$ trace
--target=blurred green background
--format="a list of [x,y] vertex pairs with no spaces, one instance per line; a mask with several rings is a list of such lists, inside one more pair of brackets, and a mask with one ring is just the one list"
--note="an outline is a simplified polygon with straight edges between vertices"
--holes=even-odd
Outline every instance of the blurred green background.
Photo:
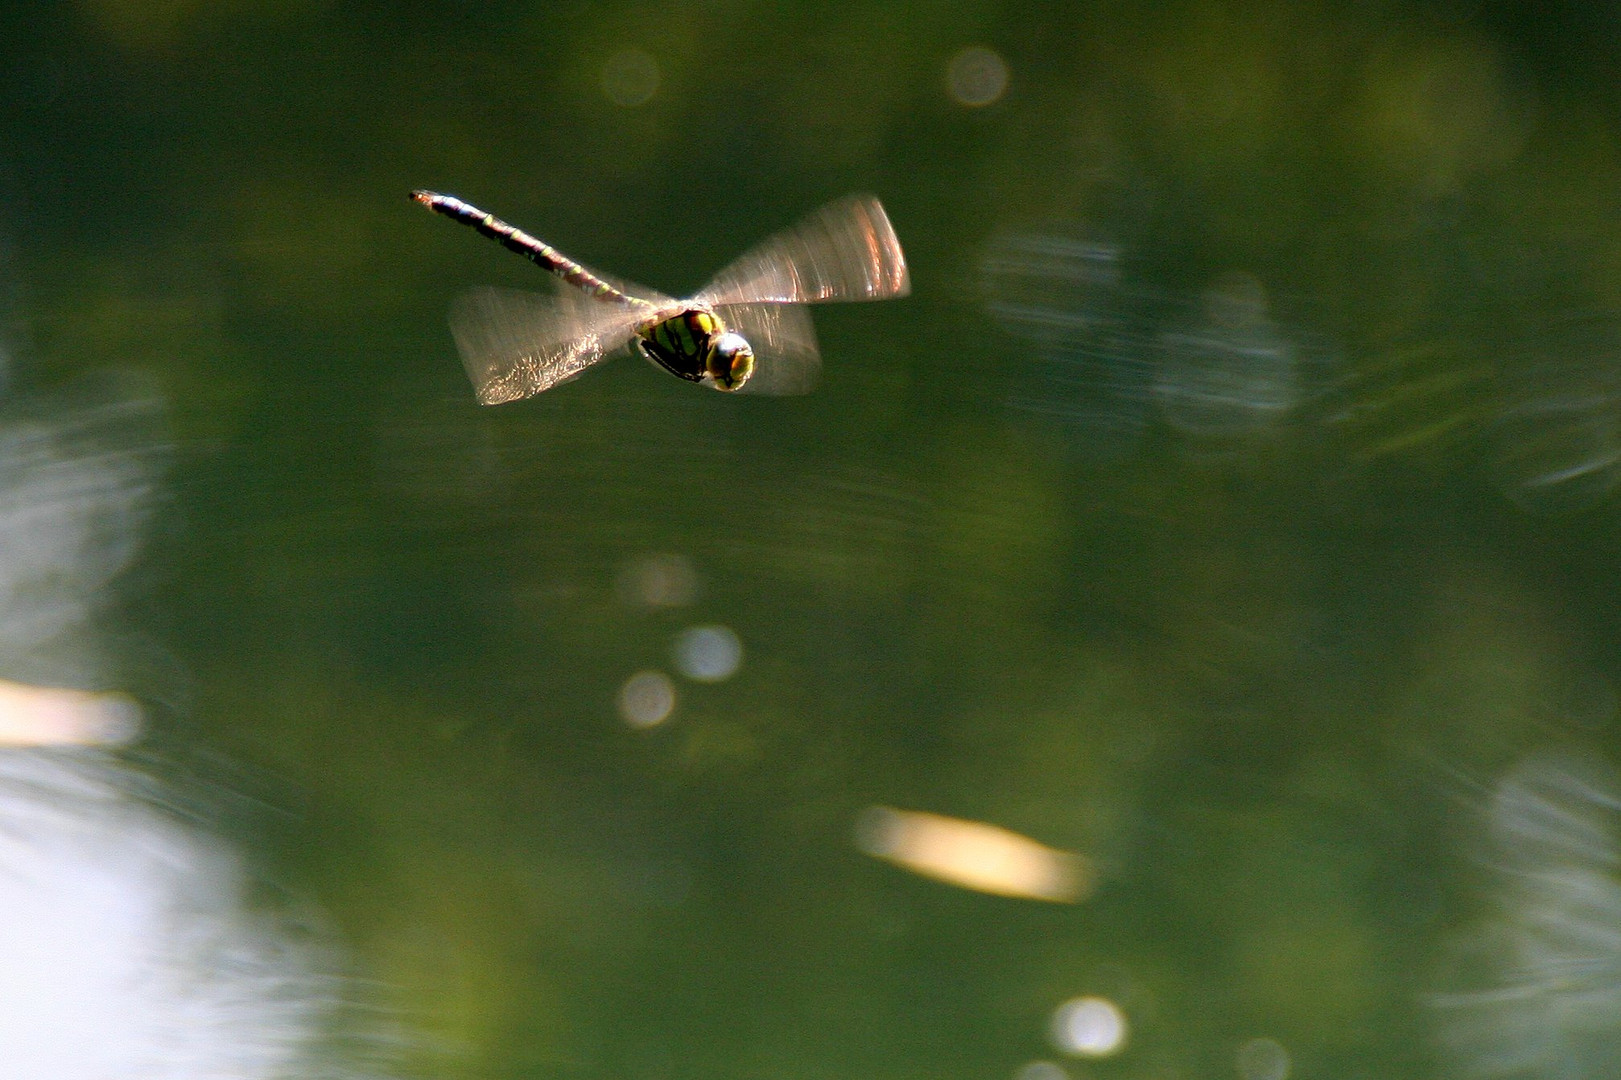
[[[463,6],[259,0],[88,0],[0,6],[0,243],[12,395],[66,394],[102,372],[135,373],[166,409],[165,472],[140,561],[105,619],[122,683],[148,705],[147,768],[244,794],[225,822],[275,890],[327,913],[358,989],[399,1021],[397,1075],[648,1080],[969,1077],[1073,1080],[1614,1074],[1604,1038],[1621,1030],[1621,908],[1504,893],[1504,776],[1549,745],[1597,763],[1614,750],[1621,611],[1621,12],[1598,4],[489,3]],[[471,284],[541,287],[538,270],[407,202],[414,186],[462,195],[594,266],[681,295],[760,237],[850,190],[880,195],[908,252],[915,294],[902,302],[817,309],[825,378],[806,398],[736,398],[699,390],[625,358],[526,403],[476,406],[444,323],[450,299]],[[1093,861],[1096,895],[1072,906],[990,897],[911,876],[856,849],[854,822],[873,803],[992,821]],[[1616,790],[1554,780],[1538,806],[1563,860],[1613,876]],[[1112,1057],[1071,1056],[1049,1033],[1055,1008],[1090,993],[1120,1006],[1131,1037]],[[678,675],[671,643],[692,624],[729,626],[745,650],[736,676],[708,684]],[[1505,1056],[1445,1005],[1451,992],[1518,995],[1527,1053]],[[620,687],[639,670],[667,671],[677,698],[668,720],[641,730],[620,717]],[[671,565],[692,579],[667,597],[637,583]]]

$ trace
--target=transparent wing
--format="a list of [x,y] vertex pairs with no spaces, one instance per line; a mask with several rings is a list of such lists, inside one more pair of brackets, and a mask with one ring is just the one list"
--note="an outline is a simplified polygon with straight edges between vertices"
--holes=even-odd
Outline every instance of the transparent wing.
[[721,271],[695,299],[714,306],[761,303],[792,303],[840,300],[874,300],[907,295],[911,287],[902,248],[879,201],[871,195],[856,195],[831,203],[796,225],[765,240]]
[[602,302],[571,288],[561,287],[551,295],[494,288],[477,288],[460,295],[452,306],[450,318],[452,332],[479,402],[497,404],[531,396],[571,379],[625,345],[638,322],[649,314],[643,309]]
[[729,328],[741,334],[750,342],[756,357],[756,370],[740,392],[782,396],[810,393],[819,379],[821,364],[809,311],[802,307],[777,303],[718,306],[715,311]]

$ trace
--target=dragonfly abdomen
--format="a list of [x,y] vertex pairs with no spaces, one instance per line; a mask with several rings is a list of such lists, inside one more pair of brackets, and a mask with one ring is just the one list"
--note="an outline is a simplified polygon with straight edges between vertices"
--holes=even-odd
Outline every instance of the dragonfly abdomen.
[[555,274],[564,280],[601,300],[635,306],[649,306],[646,301],[630,296],[601,279],[551,246],[510,224],[458,198],[424,190],[412,191],[412,198],[432,210],[470,227]]

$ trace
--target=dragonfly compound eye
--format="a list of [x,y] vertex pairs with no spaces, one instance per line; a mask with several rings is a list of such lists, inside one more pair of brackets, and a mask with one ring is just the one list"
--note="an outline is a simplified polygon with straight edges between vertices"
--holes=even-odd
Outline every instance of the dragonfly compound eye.
[[741,388],[753,373],[755,360],[753,349],[743,336],[734,332],[725,332],[715,339],[710,367],[710,373],[719,389],[733,391]]

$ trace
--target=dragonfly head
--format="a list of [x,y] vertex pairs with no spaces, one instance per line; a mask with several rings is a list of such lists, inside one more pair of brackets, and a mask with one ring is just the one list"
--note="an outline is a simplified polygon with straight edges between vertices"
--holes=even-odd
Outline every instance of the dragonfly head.
[[740,389],[753,373],[755,361],[753,349],[746,339],[736,332],[727,331],[714,336],[705,360],[705,377],[715,388],[725,391],[734,391]]

